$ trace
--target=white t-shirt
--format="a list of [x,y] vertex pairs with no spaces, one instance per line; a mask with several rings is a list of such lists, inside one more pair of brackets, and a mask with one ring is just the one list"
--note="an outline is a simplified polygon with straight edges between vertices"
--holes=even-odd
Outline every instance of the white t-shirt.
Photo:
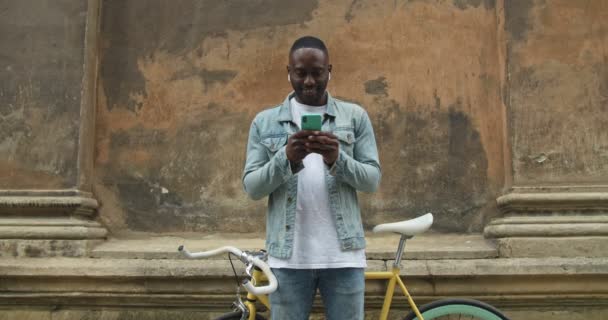
[[[351,267],[362,268],[366,267],[365,249],[351,250],[345,251],[341,250],[334,219],[331,213],[329,203],[329,196],[325,176],[328,169],[320,154],[312,153],[303,159],[304,168],[298,172],[296,215],[294,230],[294,239],[292,255],[289,259],[280,259],[270,256],[268,262],[272,268],[315,269],[330,268],[344,268]],[[305,114],[324,114],[328,106],[310,106],[298,103],[294,98],[290,99],[292,116],[297,126],[301,127],[301,116]]]

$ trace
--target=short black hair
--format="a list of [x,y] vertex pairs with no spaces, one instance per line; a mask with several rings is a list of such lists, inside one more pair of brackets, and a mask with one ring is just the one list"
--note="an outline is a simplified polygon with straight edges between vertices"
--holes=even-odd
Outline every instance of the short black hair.
[[311,48],[318,49],[324,52],[325,55],[328,56],[328,50],[323,41],[318,38],[311,36],[304,36],[294,41],[292,46],[290,50],[290,55],[295,51],[301,48]]

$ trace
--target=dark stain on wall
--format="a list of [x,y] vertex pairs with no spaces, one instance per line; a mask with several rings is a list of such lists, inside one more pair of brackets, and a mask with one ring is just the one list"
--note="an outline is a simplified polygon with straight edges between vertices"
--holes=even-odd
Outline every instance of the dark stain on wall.
[[144,146],[146,147],[162,145],[168,143],[166,133],[158,129],[149,129],[138,126],[128,130],[123,130],[111,133],[111,150],[120,150],[120,148],[125,148],[130,149],[136,147],[140,147]]
[[[218,231],[263,231],[257,224],[264,219],[265,210],[260,203],[260,210],[254,210],[250,207],[240,207],[234,203],[240,201],[245,197],[240,180],[244,158],[236,155],[244,155],[248,131],[236,124],[246,123],[251,120],[246,114],[223,113],[221,117],[215,117],[209,114],[195,124],[186,124],[177,128],[177,132],[170,138],[167,131],[137,127],[113,133],[110,142],[113,156],[110,163],[105,166],[104,184],[116,190],[120,205],[124,211],[126,224],[130,230],[147,232]],[[139,150],[151,155],[143,164],[131,159],[133,150]],[[227,107],[213,102],[217,109],[225,110]]]
[[233,70],[209,70],[203,69],[200,73],[201,78],[203,78],[206,83],[215,83],[213,82],[225,83],[231,80],[236,76],[238,72]]
[[14,141],[19,139],[19,137],[31,135],[32,129],[26,123],[25,119],[17,115],[9,114],[0,118],[0,139],[5,140],[9,140]]
[[531,67],[519,67],[513,75],[511,79],[513,83],[513,87],[519,90],[525,89],[530,91],[538,89],[542,84],[534,75],[535,69]]
[[9,115],[14,111],[14,107],[11,107],[11,103],[9,101],[15,99],[11,97],[4,97],[4,93],[1,96],[0,94],[0,98],[4,100],[5,101],[0,101],[0,116],[5,117]]
[[[488,194],[487,167],[487,158],[478,132],[474,127],[468,115],[462,112],[462,103],[458,102],[446,108],[439,109],[434,106],[418,106],[419,112],[408,111],[393,100],[383,101],[385,107],[373,118],[381,156],[392,161],[383,161],[383,171],[392,173],[383,176],[383,185],[392,186],[380,191],[392,193],[381,196],[387,199],[402,199],[402,203],[394,203],[396,217],[384,219],[389,221],[403,219],[402,212],[407,212],[414,216],[427,212],[433,212],[436,218],[435,229],[448,232],[480,231],[483,226],[479,217],[480,212],[493,198]],[[380,213],[371,208],[366,208],[365,223],[370,228],[374,223],[373,215],[391,212],[391,208],[382,208]]]
[[460,9],[464,10],[471,7],[477,8],[483,4],[486,10],[494,9],[496,4],[496,0],[454,0],[454,5]]
[[211,70],[205,69],[192,68],[178,72],[177,72],[171,80],[185,79],[190,78],[195,76],[200,77],[205,86],[206,90],[214,84],[223,84],[227,83],[236,77],[239,71],[233,70]]
[[347,22],[351,22],[354,17],[354,15],[353,11],[359,7],[360,5],[360,1],[362,0],[353,0],[350,5],[344,17]]
[[[128,177],[116,184],[121,200],[121,204],[127,212],[126,221],[130,229],[155,232],[168,232],[178,230],[185,230],[184,219],[179,218],[175,210],[170,209],[176,206],[163,202],[163,197],[162,188],[155,183],[142,178]],[[154,177],[147,177],[149,179]]]
[[40,257],[42,254],[42,250],[33,246],[27,245],[25,248],[24,252],[27,257]]
[[385,77],[383,76],[373,80],[369,80],[364,83],[365,91],[367,93],[373,95],[380,95],[387,96],[388,94],[387,92],[388,84]]
[[[111,134],[110,141],[111,149],[117,157],[113,161],[114,165],[108,167],[113,174],[107,175],[107,183],[114,186],[118,192],[120,203],[126,213],[126,222],[131,229],[158,232],[183,228],[183,221],[169,214],[158,215],[159,207],[173,207],[182,205],[181,197],[165,187],[161,176],[162,162],[167,160],[166,151],[171,145],[164,130],[145,128],[138,126],[131,129],[118,131]],[[130,158],[131,150],[145,150],[153,156],[145,168],[137,168],[137,163],[131,158],[131,166],[121,164],[121,159]]]
[[535,4],[535,0],[507,0],[505,3],[505,27],[507,32],[511,35],[511,40],[520,41],[525,40],[527,32],[531,30],[532,24],[530,21],[530,13]]
[[[317,7],[317,1],[304,1],[294,2],[278,0],[233,0],[221,1],[209,0],[203,1],[181,0],[174,1],[154,0],[141,1],[129,0],[104,0],[103,6],[101,34],[103,46],[100,72],[109,109],[119,106],[134,110],[141,108],[129,96],[138,93],[145,95],[144,80],[138,69],[137,63],[139,58],[150,57],[157,51],[163,51],[175,54],[195,50],[207,36],[224,35],[227,30],[247,30],[265,27],[272,27],[303,23],[312,19],[312,13]],[[135,28],[132,21],[137,21]]]
[[233,70],[207,70],[203,69],[199,74],[202,79],[205,86],[205,90],[207,90],[214,84],[224,84],[235,78],[238,72]]

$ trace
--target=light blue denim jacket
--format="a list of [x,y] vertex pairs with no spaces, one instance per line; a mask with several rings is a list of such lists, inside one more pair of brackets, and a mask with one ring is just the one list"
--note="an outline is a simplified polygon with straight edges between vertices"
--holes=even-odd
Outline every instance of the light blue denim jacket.
[[[284,259],[291,257],[293,244],[297,194],[298,174],[292,172],[286,153],[287,138],[299,129],[293,121],[290,106],[290,99],[293,95],[293,91],[281,105],[261,112],[255,118],[250,127],[243,181],[245,191],[255,200],[268,196],[268,203],[266,247],[271,256]],[[357,105],[332,98],[328,92],[327,111],[323,119],[322,130],[332,133],[338,137],[340,144],[339,156],[334,165],[326,171],[325,177],[329,193],[330,209],[334,219],[342,250],[362,249],[366,246],[356,191],[371,192],[375,191],[379,184],[381,174],[375,138],[370,120],[364,109]]]

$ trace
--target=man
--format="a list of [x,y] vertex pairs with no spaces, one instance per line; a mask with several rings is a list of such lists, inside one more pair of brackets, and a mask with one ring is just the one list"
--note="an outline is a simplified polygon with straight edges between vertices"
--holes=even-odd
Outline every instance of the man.
[[[279,283],[277,291],[270,295],[272,320],[289,320],[308,319],[316,291],[320,292],[325,308],[326,318],[330,320],[345,319],[363,319],[365,241],[356,191],[372,192],[377,189],[381,174],[373,129],[367,113],[360,106],[333,98],[326,90],[332,69],[327,48],[320,39],[308,36],[295,41],[289,53],[288,79],[294,90],[280,106],[260,112],[253,121],[250,130],[243,179],[244,189],[254,200],[269,196],[268,205],[266,246],[269,254],[269,264]],[[319,114],[323,116],[322,131],[300,130],[302,114]]]

